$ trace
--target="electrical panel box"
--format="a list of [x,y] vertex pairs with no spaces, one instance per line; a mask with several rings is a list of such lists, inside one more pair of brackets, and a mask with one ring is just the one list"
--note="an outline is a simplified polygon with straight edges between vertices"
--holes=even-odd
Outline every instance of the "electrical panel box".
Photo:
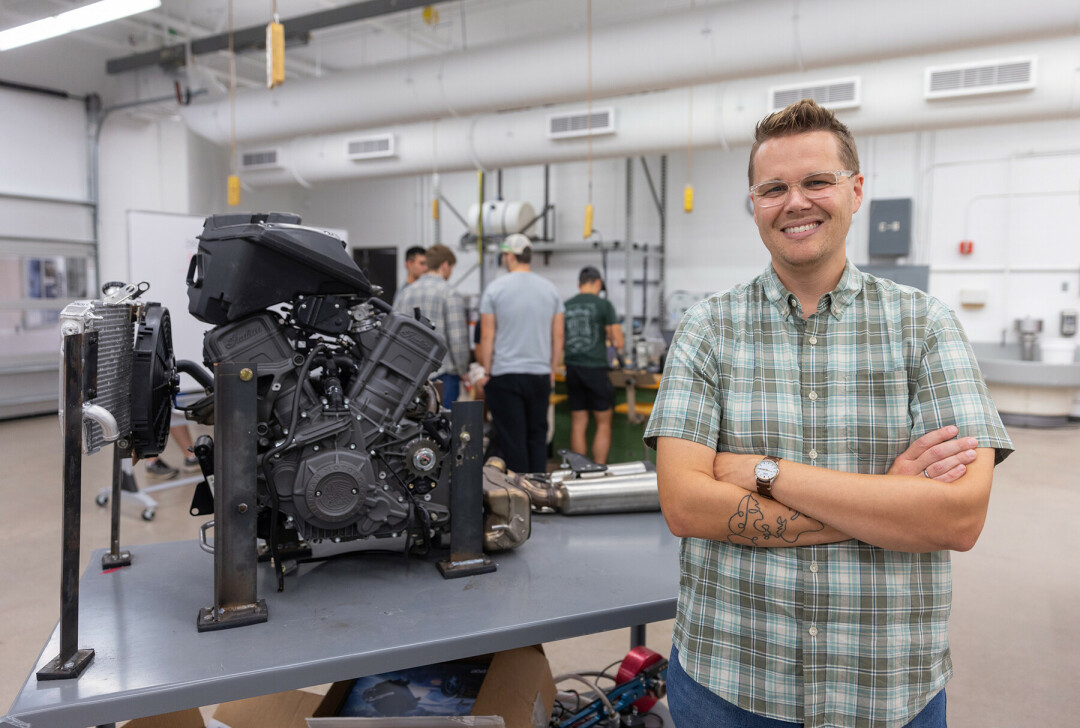
[[888,279],[900,284],[910,286],[928,293],[929,266],[864,264],[856,266],[863,272],[881,278]]
[[870,207],[869,256],[893,256],[900,257],[909,255],[911,244],[912,199],[908,198],[899,198],[895,199],[871,200]]
[[1076,335],[1078,326],[1078,311],[1074,309],[1067,309],[1060,312],[1060,333],[1062,337],[1070,337]]

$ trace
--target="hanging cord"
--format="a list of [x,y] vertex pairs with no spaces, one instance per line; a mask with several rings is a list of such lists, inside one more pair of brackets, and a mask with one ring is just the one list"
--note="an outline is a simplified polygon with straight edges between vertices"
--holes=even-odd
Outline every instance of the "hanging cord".
[[583,229],[583,239],[588,239],[593,234],[593,151],[593,124],[592,101],[593,94],[592,83],[592,0],[587,0],[587,151],[588,176],[587,197]]
[[234,45],[233,4],[233,0],[228,0],[228,40],[229,62],[229,88],[230,110],[230,166],[231,174],[238,175],[238,164],[236,138],[236,112],[235,107],[236,85],[236,65]]
[[587,0],[587,121],[588,141],[587,145],[588,183],[588,192],[587,201],[590,206],[593,202],[593,139],[592,128],[593,124],[592,107],[593,96],[592,79],[592,0]]
[[[692,83],[688,88],[687,131],[686,162],[686,181],[683,194],[683,210],[687,213],[692,212],[694,192],[693,183],[693,140],[694,86]],[[691,0],[691,11],[696,7],[696,0]]]

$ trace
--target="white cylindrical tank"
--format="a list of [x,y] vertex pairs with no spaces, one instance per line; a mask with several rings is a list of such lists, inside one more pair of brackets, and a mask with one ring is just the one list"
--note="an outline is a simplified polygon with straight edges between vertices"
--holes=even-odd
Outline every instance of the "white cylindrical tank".
[[[530,203],[523,201],[513,201],[497,200],[483,202],[483,231],[485,235],[496,235],[516,233],[528,233],[525,226],[535,227],[536,213]],[[466,218],[468,222],[470,231],[474,234],[478,234],[478,224],[480,217],[480,203],[473,203],[469,208]]]

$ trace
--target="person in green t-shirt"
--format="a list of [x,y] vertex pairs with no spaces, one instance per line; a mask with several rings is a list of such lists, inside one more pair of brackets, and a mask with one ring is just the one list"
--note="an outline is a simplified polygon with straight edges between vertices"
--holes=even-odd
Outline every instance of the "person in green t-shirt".
[[597,463],[606,463],[611,443],[612,409],[614,398],[614,387],[608,376],[607,339],[620,351],[624,345],[623,336],[613,304],[598,295],[605,287],[599,270],[592,266],[587,266],[579,273],[579,294],[565,302],[565,346],[564,351],[568,400],[571,412],[571,450],[587,456],[587,429],[589,412],[592,411],[596,424],[592,458]]

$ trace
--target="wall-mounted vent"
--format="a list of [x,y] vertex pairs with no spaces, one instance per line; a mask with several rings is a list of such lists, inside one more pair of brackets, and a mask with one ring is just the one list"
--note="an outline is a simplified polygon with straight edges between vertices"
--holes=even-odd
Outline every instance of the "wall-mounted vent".
[[279,169],[283,166],[279,161],[279,154],[280,150],[275,148],[264,149],[245,151],[241,153],[240,162],[240,166],[241,170]]
[[346,152],[346,158],[353,160],[365,160],[391,157],[395,156],[395,138],[392,133],[354,138],[347,141]]
[[1034,89],[1036,57],[1022,57],[956,65],[928,67],[925,70],[925,98],[930,99],[948,98],[971,95],[1007,92]]
[[856,108],[861,104],[861,80],[859,76],[813,83],[808,83],[785,86],[771,87],[769,91],[770,105],[771,111],[778,111],[798,101],[805,99],[812,99],[820,105],[834,110]]
[[548,115],[548,139],[560,139],[586,137],[590,135],[590,131],[593,136],[615,133],[615,113],[613,107],[592,109],[590,122],[590,114],[588,110]]

